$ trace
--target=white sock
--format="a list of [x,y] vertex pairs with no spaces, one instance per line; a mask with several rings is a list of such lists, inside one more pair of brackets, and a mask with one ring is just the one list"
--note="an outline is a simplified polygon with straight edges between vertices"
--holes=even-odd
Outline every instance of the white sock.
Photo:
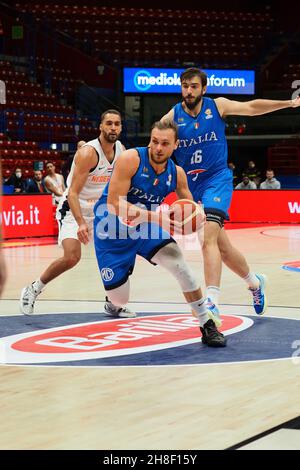
[[208,286],[206,291],[207,295],[208,298],[216,305],[218,305],[219,304],[220,288],[216,286]]
[[249,287],[249,288],[253,289],[257,289],[258,288],[260,284],[258,279],[254,273],[250,272],[249,273],[246,277],[243,278]]
[[209,319],[207,311],[207,302],[205,298],[200,299],[196,301],[188,303],[195,312],[196,313],[199,320],[200,326],[203,327],[203,326]]
[[32,283],[32,284],[34,291],[38,294],[42,291],[46,284],[45,284],[39,279],[38,279]]

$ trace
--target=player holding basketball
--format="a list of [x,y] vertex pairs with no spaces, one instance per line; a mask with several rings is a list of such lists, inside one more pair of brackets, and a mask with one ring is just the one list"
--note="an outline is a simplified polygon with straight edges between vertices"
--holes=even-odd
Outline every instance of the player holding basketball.
[[[81,260],[81,243],[88,244],[93,232],[93,221],[94,217],[93,208],[95,203],[101,195],[104,188],[109,180],[114,164],[125,148],[118,139],[122,129],[120,112],[111,109],[102,113],[100,124],[100,137],[83,144],[76,153],[67,180],[67,189],[64,193],[57,209],[56,216],[59,227],[59,245],[63,247],[63,256],[52,263],[37,280],[23,289],[21,294],[20,303],[21,312],[28,315],[33,313],[36,299],[46,285],[51,281],[66,271],[74,267]],[[134,317],[136,313],[114,306],[107,298],[104,308],[107,315],[119,317]]]
[[246,282],[253,296],[253,305],[257,314],[263,314],[267,306],[265,291],[265,276],[251,272],[244,256],[235,248],[231,244],[224,229],[224,221],[227,217],[233,190],[232,173],[227,166],[227,144],[225,134],[225,124],[224,119],[229,115],[255,116],[290,107],[300,107],[300,98],[284,101],[263,100],[259,99],[246,102],[233,101],[222,97],[212,99],[204,97],[207,86],[207,75],[198,68],[188,68],[181,75],[182,102],[175,105],[161,120],[174,119],[179,128],[179,145],[174,154],[176,163],[183,168],[188,178],[188,184],[195,201],[202,201],[206,215],[206,222],[204,230],[203,256],[204,260],[204,270],[209,308],[216,314],[219,314],[218,302],[220,291],[221,267],[222,261]]
[[179,198],[193,199],[187,184],[187,179],[183,170],[175,165],[170,158],[178,144],[177,135],[178,128],[172,121],[156,122],[152,128],[149,147],[141,147],[125,151],[117,161],[110,181],[94,209],[95,214],[94,227],[94,240],[97,259],[104,287],[113,303],[123,308],[129,300],[129,276],[133,271],[137,254],[141,256],[153,264],[163,266],[177,279],[187,302],[198,317],[202,334],[202,342],[213,347],[222,347],[226,345],[226,339],[217,329],[209,311],[200,288],[175,241],[164,227],[178,228],[178,222],[172,222],[169,214],[156,212],[157,208],[168,194],[175,190]]

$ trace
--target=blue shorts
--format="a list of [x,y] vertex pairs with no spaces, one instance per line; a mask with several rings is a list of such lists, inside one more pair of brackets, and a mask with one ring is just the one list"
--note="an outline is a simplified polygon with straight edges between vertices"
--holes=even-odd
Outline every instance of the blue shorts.
[[[163,229],[157,224],[144,223],[133,229],[121,226],[117,217],[111,215],[111,220],[114,220],[117,226],[117,235],[107,232],[107,237],[103,232],[103,226],[101,226],[102,217],[96,215],[94,222],[94,242],[97,261],[104,287],[107,291],[118,287],[125,283],[130,275],[133,271],[135,265],[136,255],[140,255],[150,262],[154,255],[164,246],[170,243],[176,243],[169,233]],[[135,237],[131,236],[134,231]]]
[[199,184],[195,190],[195,186],[192,192],[195,202],[201,201],[204,207],[205,214],[211,213],[219,215],[225,219],[229,218],[228,212],[232,198],[233,188],[232,170],[226,168],[208,177],[204,172],[199,179]]

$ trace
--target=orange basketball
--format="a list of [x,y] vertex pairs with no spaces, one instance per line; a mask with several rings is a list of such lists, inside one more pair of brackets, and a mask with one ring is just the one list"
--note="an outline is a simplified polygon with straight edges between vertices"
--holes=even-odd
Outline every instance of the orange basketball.
[[174,210],[170,215],[171,220],[174,220],[181,223],[182,235],[188,235],[195,232],[199,231],[202,227],[205,219],[205,215],[203,210],[201,206],[195,202],[191,200],[185,199],[180,199],[173,202],[170,207],[170,210]]

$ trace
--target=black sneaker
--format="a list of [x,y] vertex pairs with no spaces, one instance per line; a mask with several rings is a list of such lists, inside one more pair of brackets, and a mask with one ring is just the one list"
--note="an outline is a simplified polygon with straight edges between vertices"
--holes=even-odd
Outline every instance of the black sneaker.
[[202,343],[212,347],[225,347],[226,345],[226,340],[223,334],[219,332],[213,321],[214,320],[209,319],[203,326],[204,327],[200,327],[200,330],[202,334]]

